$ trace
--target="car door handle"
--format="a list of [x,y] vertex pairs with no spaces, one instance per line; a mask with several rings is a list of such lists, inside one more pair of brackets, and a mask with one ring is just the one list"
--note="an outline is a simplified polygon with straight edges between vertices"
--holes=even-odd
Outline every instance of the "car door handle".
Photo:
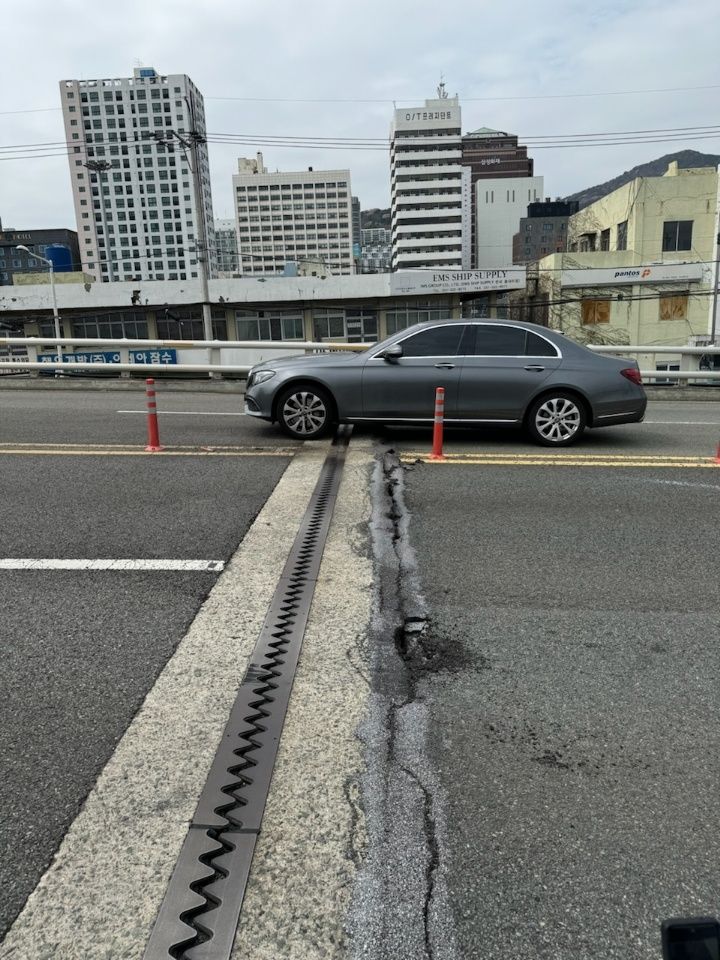
[[523,368],[527,371],[542,372],[545,370],[545,367],[541,365],[528,365]]
[[440,363],[436,363],[435,366],[436,368],[449,369],[454,369],[456,364],[445,362]]

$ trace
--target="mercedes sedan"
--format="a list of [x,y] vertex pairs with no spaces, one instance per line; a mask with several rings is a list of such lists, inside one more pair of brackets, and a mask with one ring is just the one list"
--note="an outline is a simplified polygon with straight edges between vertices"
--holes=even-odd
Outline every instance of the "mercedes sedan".
[[642,421],[647,401],[636,362],[596,353],[555,331],[531,324],[496,320],[451,320],[423,322],[400,332],[362,353],[337,352],[260,362],[249,373],[245,397],[245,413],[276,423],[291,437],[317,440],[339,422],[375,422],[385,424],[432,424],[436,387],[445,388],[445,423],[524,427],[536,442],[548,446],[566,446],[577,440],[586,428]]

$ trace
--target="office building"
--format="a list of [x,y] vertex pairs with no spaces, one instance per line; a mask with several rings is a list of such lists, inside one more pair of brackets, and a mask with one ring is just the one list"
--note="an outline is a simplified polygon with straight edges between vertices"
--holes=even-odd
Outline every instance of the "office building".
[[543,177],[534,176],[519,178],[480,178],[475,185],[475,219],[476,227],[475,266],[479,269],[505,268],[513,263],[513,237],[518,231],[520,219],[525,215],[529,204],[543,197]]
[[[208,273],[213,276],[215,268],[212,205],[203,97],[188,76],[179,74],[161,75],[151,68],[136,68],[131,78],[60,81],[60,91],[83,270],[101,280],[185,280],[199,276],[201,257],[207,256]],[[183,147],[176,134],[188,143],[194,141],[195,147]]]
[[361,230],[361,243],[362,247],[361,268],[363,274],[388,272],[391,267],[391,230],[384,228],[366,228]]
[[[514,180],[533,176],[533,160],[527,156],[527,147],[518,144],[518,136],[502,131],[482,127],[463,136],[461,145],[462,155],[461,163],[470,169],[473,204],[471,214],[470,239],[473,258],[473,266],[481,268],[487,264],[478,260],[478,248],[479,240],[477,227],[478,197],[482,198],[483,194],[478,190],[477,183],[481,180],[495,180],[507,178]],[[483,255],[487,254],[487,248],[493,242],[486,236],[483,240]],[[516,188],[518,197],[522,191]]]
[[14,284],[14,277],[37,272],[48,272],[48,267],[43,261],[17,248],[19,244],[25,246],[40,257],[52,260],[54,272],[58,274],[80,271],[80,262],[77,232],[67,229],[42,229],[20,230],[3,227],[0,220],[0,285]]
[[449,98],[441,82],[437,99],[426,100],[424,106],[395,109],[391,131],[391,194],[392,270],[407,268],[427,268],[468,269],[471,265],[470,227],[471,213],[471,169],[462,165],[461,110],[457,96]]
[[215,248],[217,272],[217,277],[231,277],[240,275],[241,271],[238,258],[236,223],[234,219],[215,219],[214,224]]
[[525,263],[533,261],[552,253],[565,251],[567,242],[567,230],[569,217],[579,210],[579,201],[551,200],[547,197],[544,202],[533,202],[528,205],[527,216],[520,219],[518,232],[513,238],[513,263]]
[[264,165],[262,154],[258,153],[256,159],[241,158],[238,162],[238,173],[233,176],[233,191],[235,203],[238,241],[238,254],[243,274],[282,274],[288,262],[321,261],[330,274],[354,274],[351,183],[349,170],[302,171],[270,173]]

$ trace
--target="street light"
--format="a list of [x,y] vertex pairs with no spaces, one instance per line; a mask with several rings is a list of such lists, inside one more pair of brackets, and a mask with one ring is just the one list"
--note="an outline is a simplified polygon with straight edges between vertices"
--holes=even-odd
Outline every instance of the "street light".
[[[56,295],[54,277],[54,265],[52,260],[41,256],[30,250],[24,245],[17,245],[16,249],[24,251],[30,256],[42,261],[49,267],[49,273],[51,289],[53,314],[56,339],[59,341],[62,337],[60,326]],[[62,363],[62,345],[58,342],[56,346],[58,358],[58,363]],[[56,368],[55,375],[60,376],[60,368]]]

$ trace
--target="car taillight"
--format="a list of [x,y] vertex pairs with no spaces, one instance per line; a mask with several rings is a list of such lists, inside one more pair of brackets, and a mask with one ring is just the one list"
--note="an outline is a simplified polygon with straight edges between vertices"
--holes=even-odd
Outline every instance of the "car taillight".
[[626,377],[629,380],[639,385],[642,385],[642,379],[640,371],[634,367],[629,368],[625,368],[620,371],[622,376]]

